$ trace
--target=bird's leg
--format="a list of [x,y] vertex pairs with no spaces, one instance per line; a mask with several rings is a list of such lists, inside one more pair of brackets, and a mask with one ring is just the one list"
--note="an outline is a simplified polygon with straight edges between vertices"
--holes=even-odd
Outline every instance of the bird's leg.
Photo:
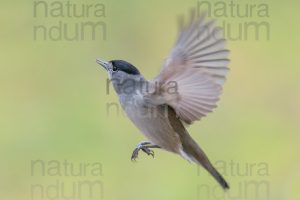
[[138,159],[138,154],[140,150],[141,150],[147,154],[147,155],[151,155],[154,159],[154,151],[150,149],[153,148],[161,148],[160,146],[152,144],[153,143],[147,142],[142,142],[137,145],[137,146],[134,150],[131,157],[131,160],[134,161],[135,161],[137,157]]

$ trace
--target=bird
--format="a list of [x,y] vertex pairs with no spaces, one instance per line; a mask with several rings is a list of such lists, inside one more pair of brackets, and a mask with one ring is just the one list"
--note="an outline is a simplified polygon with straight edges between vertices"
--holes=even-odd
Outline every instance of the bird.
[[223,34],[223,30],[217,26],[216,20],[207,18],[207,14],[191,11],[188,20],[184,17],[179,17],[179,34],[174,46],[164,61],[159,74],[153,80],[146,80],[137,67],[127,61],[118,59],[107,61],[100,59],[95,60],[99,64],[107,71],[109,79],[119,98],[120,103],[127,116],[148,140],[139,143],[132,153],[131,160],[135,161],[138,155],[141,150],[148,155],[154,156],[154,152],[152,149],[159,148],[177,154],[188,161],[204,167],[216,180],[222,187],[225,190],[229,189],[229,185],[223,177],[216,169],[210,161],[205,153],[189,133],[187,129],[193,122],[198,121],[214,110],[217,106],[227,74],[229,70],[229,55],[230,51],[226,48],[226,40]]

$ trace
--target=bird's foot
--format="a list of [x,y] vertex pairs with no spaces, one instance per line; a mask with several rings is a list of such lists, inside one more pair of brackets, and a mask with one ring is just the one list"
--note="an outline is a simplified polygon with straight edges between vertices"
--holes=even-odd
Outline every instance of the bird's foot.
[[142,142],[137,145],[137,146],[134,150],[131,157],[131,160],[134,161],[138,158],[138,154],[140,150],[141,150],[147,154],[148,156],[151,155],[154,159],[154,151],[150,149],[153,148],[161,148],[157,145],[153,145],[152,143],[148,142]]

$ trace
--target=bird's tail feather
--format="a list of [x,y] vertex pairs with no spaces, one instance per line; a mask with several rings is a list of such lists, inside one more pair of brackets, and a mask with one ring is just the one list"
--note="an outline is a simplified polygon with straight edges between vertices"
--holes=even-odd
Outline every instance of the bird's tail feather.
[[214,165],[209,164],[208,166],[205,166],[201,163],[197,163],[200,164],[213,176],[222,187],[222,188],[226,190],[227,189],[229,189],[229,185],[223,177],[213,166]]
[[229,185],[219,172],[213,166],[204,152],[192,138],[191,138],[188,134],[183,143],[183,147],[184,155],[181,155],[184,157],[204,167],[217,181],[223,188],[224,190],[229,189]]

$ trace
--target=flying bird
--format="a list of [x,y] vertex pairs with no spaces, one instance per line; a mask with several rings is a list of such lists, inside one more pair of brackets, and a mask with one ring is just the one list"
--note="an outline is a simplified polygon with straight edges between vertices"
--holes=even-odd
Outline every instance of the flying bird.
[[229,58],[228,60],[229,52],[226,48],[225,40],[221,29],[216,24],[215,20],[206,19],[206,15],[197,15],[195,10],[187,21],[182,16],[179,21],[179,35],[175,45],[161,67],[160,73],[152,80],[146,80],[137,68],[132,64],[123,60],[104,61],[100,59],[95,60],[108,72],[109,78],[119,98],[120,102],[128,117],[135,125],[146,137],[149,141],[139,143],[132,153],[131,159],[135,160],[138,156],[140,149],[147,154],[154,156],[153,148],[159,148],[177,154],[189,161],[202,166],[215,178],[224,189],[229,189],[229,185],[218,171],[214,167],[204,152],[187,131],[187,126],[196,121],[200,120],[216,108],[228,70]]

